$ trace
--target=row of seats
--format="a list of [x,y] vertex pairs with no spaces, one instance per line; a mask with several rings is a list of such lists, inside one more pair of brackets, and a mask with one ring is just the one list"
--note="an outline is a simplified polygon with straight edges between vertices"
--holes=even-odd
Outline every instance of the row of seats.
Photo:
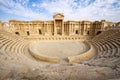
[[[91,40],[94,41],[98,41],[102,39],[105,40],[104,39],[114,35],[117,33],[119,33],[119,31],[120,30],[116,29],[111,30],[113,29],[106,31],[105,31],[102,33],[94,37],[95,38]],[[105,36],[103,38],[102,34],[103,35]],[[111,33],[112,33],[112,34],[111,35]],[[101,37],[102,35],[102,38]]]
[[34,69],[39,67],[43,65],[37,64],[41,62],[39,62],[35,59],[29,54],[29,46],[30,42],[28,41],[27,41],[19,36],[16,35],[5,31],[4,30],[0,30],[0,80],[4,80],[5,78],[9,77],[9,74],[13,75],[11,74],[15,72],[12,71],[16,71],[19,74],[24,73],[29,70],[34,70]]
[[33,61],[30,59],[35,59],[30,56],[29,55],[28,46],[29,48],[29,42],[25,40],[19,36],[16,35],[5,31],[4,30],[0,30],[0,61],[1,59],[0,63],[2,63],[2,61],[6,62],[5,61],[11,62],[9,61],[13,61],[16,62],[14,61],[18,62],[16,61],[21,62],[23,60],[27,61],[26,60],[30,61],[28,60]]
[[[120,73],[120,30],[118,29],[114,30],[112,29],[107,31],[106,31],[95,37],[90,43],[96,48],[97,52],[98,53],[89,60],[81,62],[83,64],[79,64],[73,65],[71,68],[69,65],[68,69],[70,68],[72,69],[74,65],[75,69],[74,67],[75,70],[79,70],[80,72],[85,72],[84,70],[90,70],[86,73],[88,73],[88,77],[89,75],[92,76],[89,72],[90,71],[90,72],[94,70],[95,72],[92,74],[97,73],[100,75],[104,75],[104,71],[100,70],[101,69],[105,69],[104,68],[107,67],[108,71],[110,69],[112,69],[119,73],[115,75],[119,77]],[[41,63],[36,61],[36,64],[31,57],[26,54],[28,53],[29,55],[28,48],[29,42],[28,42],[20,37],[5,31],[1,30],[0,31],[0,74],[1,72],[3,76],[4,75],[8,75],[5,71],[5,69],[7,69],[9,68],[9,66],[11,70],[13,68],[21,71],[24,72],[23,70],[30,67],[35,65],[38,66],[37,64],[38,64]],[[0,78],[1,80],[5,78],[1,76],[1,74],[0,75]],[[33,72],[33,69],[30,69],[31,72]],[[78,67],[77,66],[82,68],[76,69]],[[53,69],[51,68],[46,69],[49,71],[49,69]],[[45,74],[45,72],[42,67],[42,71],[43,70]],[[3,74],[1,70],[3,70],[4,73]],[[58,68],[56,71],[57,74],[58,70]],[[22,67],[20,66],[24,65],[24,67]],[[2,69],[2,68],[7,67],[4,69]],[[20,67],[23,69],[19,69]],[[40,70],[39,66],[38,69]],[[66,68],[65,73],[67,70]],[[20,65],[17,64],[20,63]],[[11,68],[10,65],[11,66],[13,67]],[[73,71],[70,72],[74,72],[74,70]],[[39,72],[42,73],[42,72],[43,71]],[[64,72],[61,73],[64,74]],[[80,75],[81,77],[82,73]],[[103,68],[100,67],[105,67]],[[97,70],[94,69],[96,68]],[[54,68],[56,68],[55,66]],[[101,68],[99,69],[97,68]],[[37,74],[39,74],[38,72]],[[93,77],[95,77],[94,75]],[[94,80],[96,80],[95,78]],[[28,56],[25,56],[26,55]],[[36,67],[35,68],[36,70]],[[82,69],[83,68],[83,71]],[[98,72],[99,71],[101,72]]]
[[117,68],[116,65],[120,65],[120,61],[119,63],[120,57],[120,29],[112,29],[107,31],[106,31],[100,34],[92,39],[91,44],[95,46],[97,50],[97,54],[91,59],[89,61],[85,61],[82,63],[95,66],[102,66],[106,67]]

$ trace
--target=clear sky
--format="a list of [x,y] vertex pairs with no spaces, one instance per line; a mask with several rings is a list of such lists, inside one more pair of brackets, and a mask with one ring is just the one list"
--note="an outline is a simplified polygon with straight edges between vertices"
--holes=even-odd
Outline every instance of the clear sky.
[[52,20],[53,18],[54,13],[63,13],[65,16],[64,20],[74,20],[78,21],[83,20],[88,20],[92,21],[105,19],[106,20],[110,21],[119,22],[120,20],[120,0],[0,0],[0,20],[5,22],[11,19],[24,20],[30,21],[31,20]]

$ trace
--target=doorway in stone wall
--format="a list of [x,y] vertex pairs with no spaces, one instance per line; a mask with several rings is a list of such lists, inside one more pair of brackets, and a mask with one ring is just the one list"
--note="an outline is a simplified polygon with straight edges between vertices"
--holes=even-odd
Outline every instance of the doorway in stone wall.
[[88,31],[87,34],[88,35],[91,33]]
[[101,31],[99,31],[95,34],[98,35],[103,32]]
[[28,37],[30,34],[28,30],[27,33]]
[[19,32],[15,32],[16,35],[20,35]]
[[39,34],[42,35],[42,32],[40,28],[39,30]]
[[76,30],[75,33],[78,34],[79,34],[78,30]]
[[62,20],[55,20],[56,27],[57,35],[62,35]]

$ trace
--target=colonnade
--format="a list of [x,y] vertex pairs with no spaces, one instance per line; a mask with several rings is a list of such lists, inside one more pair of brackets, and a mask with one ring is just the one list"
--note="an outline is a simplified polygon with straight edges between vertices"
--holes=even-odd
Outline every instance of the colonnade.
[[11,24],[11,27],[13,27],[13,31],[11,32],[15,33],[16,32],[23,33],[23,35],[27,33],[25,32],[29,32],[31,36],[32,35],[48,35],[57,36],[57,35],[61,36],[68,35],[68,36],[73,35],[87,35],[88,31],[92,32],[91,25],[89,24],[83,24],[78,22],[74,23],[64,22],[62,20],[62,26],[56,26],[56,23],[52,21],[51,22],[47,22],[35,23],[30,22],[28,23],[24,23],[26,22],[22,23],[20,22],[16,23],[16,22]]

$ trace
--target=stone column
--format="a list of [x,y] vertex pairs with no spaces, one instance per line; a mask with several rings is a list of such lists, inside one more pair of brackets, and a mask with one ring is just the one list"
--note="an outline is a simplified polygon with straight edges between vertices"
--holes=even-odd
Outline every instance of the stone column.
[[64,35],[64,23],[62,19],[62,35]]
[[84,23],[83,25],[83,35],[85,35],[85,27],[86,27]]
[[46,31],[48,35],[48,24],[46,22],[46,26],[47,30]]
[[55,18],[54,20],[54,35],[56,35],[57,34],[56,29]]
[[84,34],[87,35],[86,33],[87,29],[87,24],[85,24]]
[[71,24],[71,33],[73,33],[73,24]]
[[79,24],[79,35],[81,35],[81,24]]
[[43,22],[43,35],[45,35],[45,22]]
[[51,30],[52,28],[51,32],[52,30],[52,35],[54,35],[54,23],[51,24]]
[[72,23],[70,26],[70,35],[72,32]]
[[39,35],[39,25],[40,24],[36,23],[36,35]]
[[69,22],[69,36],[71,33],[71,24]]
[[68,24],[66,24],[66,31],[67,35],[69,31],[68,27]]
[[45,31],[47,34],[47,24],[45,22]]

